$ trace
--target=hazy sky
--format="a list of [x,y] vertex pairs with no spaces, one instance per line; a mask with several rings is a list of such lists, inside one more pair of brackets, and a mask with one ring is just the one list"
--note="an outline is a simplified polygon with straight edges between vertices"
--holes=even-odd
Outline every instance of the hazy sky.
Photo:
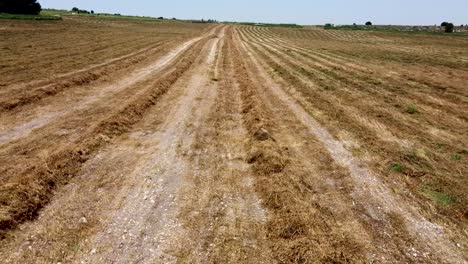
[[330,23],[339,24],[364,23],[369,20],[376,24],[433,25],[446,21],[453,22],[457,25],[462,24],[468,24],[468,0],[380,0],[260,0],[167,0],[161,1],[155,0],[37,0],[46,8],[70,9],[75,6],[82,9],[93,10],[97,12],[116,13],[135,15],[174,17],[185,19],[216,19],[220,21],[241,21],[287,23],[308,24],[319,24]]

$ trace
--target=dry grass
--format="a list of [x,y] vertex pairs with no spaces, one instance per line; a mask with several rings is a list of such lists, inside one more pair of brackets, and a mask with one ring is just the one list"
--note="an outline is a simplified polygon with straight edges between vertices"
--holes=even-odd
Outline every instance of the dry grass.
[[216,90],[216,98],[209,115],[205,116],[205,120],[196,130],[194,141],[190,147],[191,151],[188,157],[193,165],[190,169],[189,184],[183,191],[183,205],[179,218],[183,221],[185,229],[190,237],[190,242],[179,246],[173,253],[181,263],[211,262],[218,263],[239,263],[246,262],[269,263],[273,262],[270,250],[266,245],[265,212],[261,207],[252,185],[253,179],[249,167],[244,164],[245,150],[244,142],[246,137],[240,113],[240,103],[239,92],[232,75],[232,57],[228,55],[228,44],[222,44],[222,48],[218,52],[218,63],[219,67],[214,70],[214,74],[224,76],[218,82],[210,84],[209,90]]
[[[290,29],[236,26],[220,27],[191,46],[158,72],[152,72],[136,82],[125,85],[125,76],[131,70],[146,69],[175,46],[202,32],[207,25],[149,21],[101,20],[85,17],[70,17],[58,22],[2,21],[0,36],[7,40],[0,48],[9,51],[1,61],[0,116],[19,126],[58,110],[66,112],[14,140],[4,142],[0,149],[0,254],[10,260],[55,262],[73,260],[79,255],[95,257],[135,256],[154,257],[146,249],[162,250],[182,263],[206,262],[233,263],[360,263],[381,261],[442,263],[446,249],[452,259],[459,259],[466,241],[463,231],[467,222],[467,148],[467,61],[466,38],[379,32],[325,31],[316,28]],[[120,230],[127,236],[127,226],[135,226],[138,238],[129,238],[125,247],[135,253],[128,253],[122,248],[102,252],[93,238],[111,230],[109,245],[119,245]],[[141,213],[128,206],[132,214],[123,224],[113,220],[128,217],[127,211],[118,209],[127,196],[141,206],[146,203],[146,191],[161,188],[150,205]],[[159,163],[175,147],[171,167],[184,167],[176,178]],[[341,159],[331,146],[335,140],[344,145],[354,157]],[[417,233],[430,221],[441,225],[447,234],[443,235],[428,227],[428,235]],[[170,218],[183,226],[152,225],[166,208],[162,222]],[[66,190],[82,191],[76,202],[66,196]],[[95,100],[82,108],[76,107],[76,103],[89,97]],[[26,33],[32,33],[37,43],[26,45]],[[161,246],[150,241],[164,233]],[[171,178],[170,186],[158,181],[161,177]],[[152,177],[154,186],[140,180]],[[10,253],[15,247],[22,251],[15,256]],[[105,147],[107,158],[97,156]],[[175,118],[166,113],[182,113]],[[101,230],[106,222],[112,227]],[[132,183],[144,189],[132,189]],[[99,253],[89,253],[97,246]],[[74,24],[76,33],[68,30]]]
[[[44,158],[34,159],[28,159],[28,157],[37,155],[36,151],[30,148],[39,146],[37,141],[34,146],[21,145],[3,149],[1,159],[3,176],[0,191],[0,203],[2,207],[0,217],[0,228],[2,232],[15,227],[21,222],[35,218],[39,209],[49,202],[56,188],[65,184],[80,171],[82,165],[99,149],[109,143],[112,139],[125,133],[144,116],[145,112],[165,93],[192,64],[197,53],[201,49],[202,43],[198,43],[196,47],[189,51],[187,55],[177,61],[177,69],[150,84],[143,93],[129,100],[123,105],[115,105],[113,111],[103,120],[95,119],[93,124],[88,124],[91,129],[80,135],[80,139],[72,144],[66,142],[62,145],[51,146]],[[11,160],[16,160],[15,165],[11,165]],[[20,160],[26,163],[17,165]],[[18,149],[22,149],[23,153],[18,153]]]
[[47,22],[43,21],[21,21],[1,20],[0,38],[3,40],[0,45],[2,51],[0,74],[2,78],[0,86],[9,86],[15,84],[48,79],[57,75],[64,74],[91,66],[141,50],[169,40],[173,41],[196,35],[202,32],[206,25],[185,23],[162,23],[155,21],[115,20],[100,20],[82,17],[66,18],[62,21]]
[[[0,112],[12,110],[35,102],[73,88],[95,83],[119,72],[123,75],[129,72],[132,66],[145,64],[159,54],[164,53],[182,41],[202,31],[207,26],[199,26],[187,23],[162,23],[147,21],[122,20],[117,22],[110,20],[95,20],[84,17],[80,18],[69,18],[56,23],[32,21],[24,21],[4,22],[5,26],[0,35],[7,40],[0,45],[0,49],[9,51],[0,60],[1,65],[0,72],[3,76],[1,86]],[[28,40],[33,37],[34,43]]]
[[[277,115],[273,114],[269,104],[265,103],[266,99],[259,90],[262,85],[252,77],[256,75],[248,65],[246,60],[240,56],[239,46],[231,44],[232,54],[235,66],[235,77],[240,86],[243,105],[243,115],[244,123],[250,135],[247,145],[250,149],[247,162],[251,164],[256,176],[256,189],[263,201],[263,205],[271,212],[267,225],[269,244],[275,258],[280,263],[346,263],[362,261],[364,244],[355,239],[354,235],[361,232],[361,228],[350,223],[347,230],[343,230],[337,220],[345,222],[354,214],[349,212],[347,216],[331,211],[328,206],[324,206],[328,202],[317,199],[316,192],[326,192],[327,187],[312,180],[322,177],[326,174],[336,177],[345,172],[338,168],[320,144],[311,146],[316,152],[298,153],[293,149],[297,148],[292,144],[298,135],[292,136],[297,131],[291,121],[287,121],[289,127],[288,131],[283,131],[275,124],[279,119]],[[340,191],[336,193],[328,193],[330,201],[336,201],[343,199]],[[304,159],[310,160],[310,158],[302,155],[313,155],[317,162],[308,166]],[[268,131],[269,135],[265,137],[259,137],[259,130]],[[295,137],[292,142],[287,137]],[[354,229],[354,234],[348,231]]]
[[[415,196],[427,214],[443,222],[448,220],[463,227],[467,221],[466,198],[466,164],[460,161],[463,155],[458,159],[450,158],[467,149],[468,140],[466,133],[467,94],[464,88],[468,83],[463,76],[467,76],[466,63],[468,56],[466,48],[467,37],[460,37],[421,35],[413,36],[399,33],[341,32],[325,32],[320,30],[272,29],[246,28],[241,29],[241,35],[267,65],[273,69],[272,76],[297,90],[305,100],[305,106],[309,112],[338,137],[344,129],[357,142],[361,151],[354,149],[355,153],[365,153],[371,157],[372,166],[383,175],[388,175],[389,184],[398,189],[403,189]],[[427,189],[426,184],[437,190],[437,195]],[[437,218],[437,213],[441,213],[449,218]],[[449,56],[447,50],[454,52],[458,56]],[[411,62],[405,60],[406,56],[412,56]],[[432,208],[437,208],[436,214]]]

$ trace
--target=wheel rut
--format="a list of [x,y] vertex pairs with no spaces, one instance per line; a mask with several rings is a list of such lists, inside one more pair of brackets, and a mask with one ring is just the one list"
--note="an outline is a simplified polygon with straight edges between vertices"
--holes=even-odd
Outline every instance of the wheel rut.
[[[88,263],[115,261],[131,261],[137,259],[144,262],[176,262],[175,257],[168,251],[171,246],[178,243],[177,238],[184,230],[178,218],[178,204],[180,200],[178,190],[187,184],[185,178],[189,172],[189,166],[184,156],[187,151],[187,147],[192,144],[194,131],[198,129],[209,112],[216,96],[216,90],[209,78],[209,73],[215,65],[215,57],[222,35],[209,41],[197,67],[191,71],[172,88],[180,89],[183,93],[171,112],[166,116],[173,117],[162,124],[160,130],[139,132],[130,136],[137,141],[146,146],[152,145],[153,151],[149,155],[145,164],[139,170],[134,172],[135,185],[126,196],[120,209],[116,211],[112,222],[105,227],[103,232],[97,235],[94,243],[95,247],[82,257],[78,257],[79,262],[84,261]],[[147,118],[152,118],[150,113]]]

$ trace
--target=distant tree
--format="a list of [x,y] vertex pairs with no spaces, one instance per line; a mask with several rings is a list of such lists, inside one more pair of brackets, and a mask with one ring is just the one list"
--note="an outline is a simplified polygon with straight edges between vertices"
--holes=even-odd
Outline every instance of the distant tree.
[[446,22],[442,22],[441,25],[441,27],[445,27],[450,23]]
[[177,18],[173,17],[172,20],[177,20]]
[[372,24],[373,23],[369,21],[364,24],[367,26],[371,26]]
[[79,12],[79,8],[75,7],[73,7],[71,11],[74,12]]
[[159,17],[156,19],[160,19],[161,20],[165,18],[163,17]]
[[35,0],[0,0],[0,13],[20,14],[37,15],[39,14],[42,9],[40,4]]
[[445,27],[445,32],[448,33],[453,33],[454,31],[454,27],[453,23],[448,23]]
[[356,26],[358,24],[354,23],[353,22],[353,26]]
[[93,14],[95,13],[94,10],[91,10],[90,13]]

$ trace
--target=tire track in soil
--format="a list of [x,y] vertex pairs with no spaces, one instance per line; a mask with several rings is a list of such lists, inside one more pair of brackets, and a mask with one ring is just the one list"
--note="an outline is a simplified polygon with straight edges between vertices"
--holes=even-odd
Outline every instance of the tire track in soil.
[[[233,58],[237,58],[235,79],[240,83],[243,105],[243,119],[250,135],[247,144],[249,155],[247,161],[251,164],[256,178],[255,189],[262,199],[264,205],[269,211],[269,216],[266,224],[268,245],[273,253],[274,259],[280,263],[360,262],[363,258],[364,243],[359,242],[367,237],[352,217],[353,212],[345,212],[347,207],[343,205],[344,186],[337,187],[341,184],[335,182],[344,173],[338,171],[337,166],[323,166],[322,163],[331,163],[325,152],[320,147],[320,143],[310,140],[310,135],[306,134],[283,108],[276,102],[271,102],[274,98],[266,94],[263,87],[265,83],[257,78],[257,72],[250,67],[240,55],[244,53],[240,46],[238,38],[233,41]],[[324,175],[328,176],[326,184],[322,184]],[[356,234],[362,235],[356,239]]]
[[[190,68],[197,53],[203,43],[199,42],[190,50],[188,55],[183,57],[169,73],[156,80],[152,85],[123,104],[113,108],[112,112],[107,114],[106,118],[94,121],[93,125],[87,124],[91,128],[81,132],[79,139],[74,142],[66,142],[58,146],[50,146],[54,149],[41,150],[48,155],[36,158],[27,164],[9,168],[2,168],[5,173],[2,185],[0,189],[0,198],[2,202],[0,220],[1,234],[3,235],[6,231],[15,227],[21,222],[35,218],[39,209],[49,202],[56,188],[65,184],[80,172],[82,165],[100,149],[105,146],[113,139],[126,133],[137,123],[142,119],[145,114],[183,73]],[[207,42],[211,32],[203,37],[203,42]]]
[[161,47],[156,49],[150,53],[134,56],[119,63],[119,62],[114,63],[106,67],[102,67],[82,73],[75,74],[75,76],[53,79],[47,85],[36,87],[26,87],[14,90],[10,92],[7,91],[0,102],[0,113],[16,112],[30,105],[61,94],[74,88],[79,88],[88,85],[99,85],[98,81],[105,81],[111,79],[110,76],[116,72],[122,71],[133,72],[136,64],[147,64],[150,57],[156,55],[166,52],[170,45],[161,45]]
[[[406,140],[404,135],[401,135],[401,129],[405,128],[408,132],[417,128],[420,133],[428,133],[430,126],[422,125],[421,124],[417,125],[417,120],[410,120],[405,116],[397,111],[390,111],[387,109],[376,110],[375,102],[370,103],[364,102],[359,102],[359,108],[353,104],[345,103],[343,96],[348,100],[357,100],[360,98],[368,98],[368,96],[358,95],[363,92],[353,89],[348,89],[351,87],[340,86],[342,92],[337,95],[329,93],[325,96],[329,102],[336,102],[336,108],[340,110],[340,112],[345,113],[354,119],[358,123],[372,131],[384,142],[392,142],[397,144],[406,149],[417,144],[407,139]],[[315,80],[305,76],[301,73],[295,72],[294,77],[306,86],[313,86],[308,89],[319,90]],[[375,118],[364,117],[358,113],[365,111],[365,109],[373,109],[374,114],[378,111],[383,112],[380,115],[386,116],[385,123],[381,122]],[[275,65],[282,65],[287,71],[294,72],[295,69],[290,68],[292,63],[282,63],[280,58],[275,55],[268,56]],[[303,65],[298,62],[293,63],[303,70],[308,66]],[[444,137],[440,137],[440,140],[445,142],[447,139]],[[401,128],[397,130],[395,127]],[[314,82],[311,85],[310,81]],[[316,95],[320,97],[323,95]]]
[[2,124],[0,131],[0,145],[25,137],[34,130],[40,128],[57,119],[67,114],[71,111],[75,112],[86,108],[93,104],[121,91],[142,81],[149,77],[151,75],[158,73],[168,66],[182,54],[202,38],[198,37],[190,40],[177,47],[155,62],[141,69],[136,70],[127,77],[115,83],[110,84],[98,89],[98,92],[84,98],[77,100],[66,106],[66,108],[59,111],[52,109],[50,105],[47,105],[44,110],[40,109],[33,112],[34,116],[33,119],[25,123],[12,127],[8,128],[8,125]]
[[[420,87],[410,86],[414,89],[406,89],[404,96],[395,93],[395,84],[390,83],[386,80],[373,76],[373,74],[364,74],[359,70],[351,70],[346,66],[346,62],[332,62],[328,59],[319,58],[315,54],[312,56],[304,52],[298,52],[294,56],[291,51],[297,50],[292,46],[285,46],[275,43],[265,42],[260,36],[259,39],[252,41],[265,47],[283,58],[289,57],[290,66],[299,69],[303,72],[307,70],[315,75],[319,75],[328,79],[334,79],[341,87],[345,87],[352,92],[351,96],[367,97],[359,94],[366,93],[371,95],[371,96],[395,105],[410,105],[414,102],[418,102],[418,106],[427,113],[436,113],[440,111],[441,104],[432,102],[431,100],[426,100],[426,94],[421,94],[421,92],[413,92]],[[449,102],[443,102],[445,112],[450,113],[449,121],[444,120],[439,126],[443,128],[461,122],[463,114],[458,111]],[[409,85],[400,81],[396,83],[398,87]],[[394,123],[405,118],[401,115],[392,122]],[[429,124],[438,124],[429,119]],[[393,113],[398,112],[398,109],[392,109]],[[414,127],[415,120],[410,120]],[[375,88],[376,84],[379,88],[376,92]],[[395,78],[390,81],[397,81]]]
[[[290,57],[291,64],[293,64],[300,68],[306,69],[316,73],[321,73],[322,77],[327,76],[328,79],[333,78],[340,83],[341,86],[355,86],[376,97],[386,100],[392,100],[395,104],[399,103],[405,105],[409,105],[415,101],[419,101],[419,107],[424,107],[427,112],[437,112],[441,104],[426,100],[426,96],[420,92],[414,92],[414,90],[420,90],[419,86],[411,85],[413,89],[405,90],[405,96],[398,96],[399,98],[395,99],[395,92],[390,92],[395,90],[395,84],[389,83],[387,79],[383,79],[376,77],[370,69],[363,70],[361,69],[354,69],[348,65],[349,61],[326,58],[320,58],[324,55],[317,52],[311,51],[304,52],[292,44],[284,45],[277,41],[273,42],[269,39],[264,37],[255,35],[257,39],[252,41],[275,51],[274,52],[282,55],[282,57]],[[449,106],[444,109],[455,117],[452,118],[460,119],[463,114],[455,110],[447,101],[442,104]],[[408,86],[408,82],[403,82],[394,78],[389,80],[395,82],[400,86]],[[307,66],[297,62],[298,59],[303,62],[307,62]],[[380,89],[376,92],[374,88],[377,84]],[[361,93],[360,89],[353,89],[354,92]],[[425,105],[421,105],[423,101]],[[296,55],[291,54],[296,52]]]
[[[421,90],[421,88],[431,88],[432,93],[436,93],[439,98],[443,98],[443,104],[456,106],[463,102],[463,98],[459,98],[458,93],[453,94],[452,92],[456,92],[456,89],[450,93],[444,89],[440,90],[441,87],[435,86],[427,82],[411,80],[411,77],[405,78],[392,74],[388,74],[388,68],[374,62],[369,68],[369,62],[365,65],[361,62],[356,61],[356,58],[352,58],[341,55],[331,53],[320,49],[320,51],[316,51],[300,47],[288,40],[285,40],[277,36],[266,34],[262,34],[264,38],[275,44],[300,54],[306,57],[316,58],[325,62],[330,63],[336,67],[340,68],[340,71],[345,72],[352,69],[353,74],[363,75],[359,77],[365,77],[367,73],[369,78],[374,78],[375,73],[378,72],[391,82],[394,82],[405,86],[410,85],[411,89],[406,92],[419,97],[419,100],[426,101],[429,103],[434,103],[426,98],[427,91]],[[447,108],[448,112],[453,109]],[[455,116],[460,113],[454,112]],[[378,79],[375,81],[383,81]]]
[[[411,142],[399,138],[383,124],[377,120],[363,117],[357,114],[359,112],[355,105],[344,104],[342,98],[336,96],[332,94],[327,94],[326,97],[328,102],[338,102],[336,107],[341,112],[346,113],[358,122],[371,131],[377,135],[382,141],[387,142],[393,142],[401,145],[404,147],[411,145]],[[289,68],[291,63],[289,62],[283,63],[280,58],[271,54],[262,54],[262,56],[268,57],[271,62],[276,66],[284,67],[285,71],[294,72],[291,76],[296,79],[305,86],[312,91],[319,91],[320,85],[314,82],[315,80],[308,79],[300,73],[298,73],[293,69]],[[317,98],[323,97],[321,94],[316,94]],[[255,45],[257,50],[261,50],[256,44],[252,44]],[[348,88],[341,87],[342,90]],[[294,64],[299,64],[298,62],[294,62]],[[320,75],[319,79],[324,77]],[[309,67],[308,70],[312,70]],[[348,90],[346,93],[350,93]],[[298,67],[303,67],[302,65]],[[313,81],[312,83],[309,81]]]
[[76,77],[72,75],[75,75],[85,73],[117,63],[143,54],[158,50],[159,47],[170,42],[171,41],[161,41],[161,42],[128,54],[114,58],[109,59],[101,63],[96,64],[83,68],[71,71],[66,73],[60,74],[53,76],[46,80],[35,80],[30,82],[17,84],[9,86],[4,87],[4,90],[0,91],[0,95],[5,94],[11,90],[28,89],[34,88],[35,89],[43,89],[49,87],[50,83],[48,82],[56,82],[59,80],[61,81],[71,77]]
[[[351,188],[348,183],[343,181],[344,174],[331,160],[319,142],[311,138],[307,130],[300,126],[291,113],[283,110],[287,108],[266,92],[264,85],[269,85],[259,78],[256,70],[246,64],[246,73],[241,75],[249,76],[249,82],[253,85],[250,96],[245,97],[248,110],[252,101],[248,97],[255,98],[259,107],[268,111],[254,119],[260,118],[260,122],[271,132],[278,146],[274,147],[260,143],[256,139],[252,140],[257,147],[253,149],[253,153],[261,153],[260,159],[253,162],[257,172],[257,191],[262,194],[266,207],[270,209],[271,214],[268,225],[270,246],[275,254],[275,258],[281,263],[313,263],[336,262],[340,263],[355,262],[362,262],[365,248],[372,252],[368,236],[365,229],[356,220],[355,212],[349,209],[347,191]],[[285,168],[277,168],[279,160],[286,160]],[[270,152],[276,149],[276,156]],[[244,83],[245,87],[249,87],[249,83]],[[254,128],[251,133],[256,133]],[[237,37],[236,42],[240,43]]]
[[[459,92],[455,89],[446,90],[445,87],[439,87],[427,82],[419,80],[414,80],[410,77],[404,78],[398,75],[388,74],[388,68],[379,64],[373,63],[369,67],[369,62],[365,65],[361,62],[356,61],[356,58],[352,58],[336,54],[321,50],[319,52],[301,47],[291,42],[275,36],[267,38],[269,42],[285,48],[306,57],[316,59],[328,63],[333,67],[339,68],[342,73],[349,72],[361,78],[369,77],[370,79],[375,78],[376,72],[379,72],[381,76],[385,76],[384,80],[378,79],[372,80],[378,82],[386,80],[397,83],[404,86],[410,86],[412,89],[405,91],[413,96],[417,96],[419,100],[432,104],[435,103],[429,98],[427,98],[427,90],[422,90],[422,88],[430,88],[432,93],[435,93],[442,102],[440,105],[451,106],[456,108],[459,105],[464,103],[464,98],[460,96]],[[455,115],[464,116],[449,107],[445,109]]]
[[[325,94],[321,92],[321,88],[316,85],[318,84],[311,83],[296,75],[298,73],[289,74],[289,69],[285,69],[287,70],[285,81],[289,83],[292,79],[297,82],[290,86],[288,92],[295,95],[307,109],[316,113],[320,116],[323,116],[323,111],[327,112],[326,109],[333,109],[332,112],[327,119],[328,122],[338,122],[335,120],[339,117],[343,120],[348,119],[350,124],[358,124],[362,125],[361,128],[364,128],[366,136],[374,135],[380,139],[386,144],[389,142],[396,143],[405,147],[409,146],[412,142],[398,138],[381,123],[373,119],[371,120],[358,114],[361,113],[352,105],[348,105],[344,106],[342,101],[332,94]],[[286,67],[284,66],[290,62],[283,62],[276,59],[275,55],[270,54],[266,55],[262,53],[264,51],[257,49],[255,49],[259,58],[264,58],[268,65],[274,65],[274,67]],[[283,79],[283,74],[280,75]],[[311,101],[313,97],[315,100]]]
[[355,188],[352,194],[353,199],[357,201],[364,206],[365,212],[370,218],[380,221],[388,221],[388,216],[397,215],[402,219],[405,226],[417,243],[414,247],[407,248],[405,253],[414,261],[443,260],[447,263],[464,263],[464,259],[462,254],[453,242],[447,237],[443,227],[432,223],[419,214],[417,210],[398,197],[393,195],[385,185],[368,169],[347,150],[345,148],[342,142],[335,140],[328,131],[324,128],[304,110],[296,100],[286,93],[281,86],[272,81],[261,65],[248,49],[244,45],[244,50],[259,72],[259,76],[267,83],[271,93],[282,101],[310,131],[326,148],[335,161],[343,167],[349,169],[349,174],[353,180]]
[[[274,263],[271,253],[266,244],[266,230],[264,224],[266,220],[266,211],[262,207],[253,187],[255,180],[252,176],[252,172],[246,162],[247,153],[244,141],[248,136],[242,120],[242,107],[239,88],[233,75],[232,59],[228,52],[228,45],[223,39],[219,50],[216,69],[213,73],[212,81],[216,82],[217,96],[209,116],[196,132],[195,139],[186,157],[191,161],[189,183],[181,192],[182,204],[179,218],[186,227],[184,232],[185,242],[172,249],[178,258],[178,262],[187,263]],[[232,28],[227,28],[228,36]]]
[[[367,155],[367,159],[374,160],[373,163],[385,171],[386,164],[389,162],[389,157],[394,157],[393,160],[398,160],[401,155],[401,149],[396,146],[394,147],[386,143],[389,139],[400,144],[405,151],[412,151],[418,148],[430,149],[434,147],[431,143],[414,136],[418,134],[417,132],[433,137],[435,136],[429,133],[433,133],[434,128],[430,125],[435,125],[436,116],[433,117],[435,121],[414,123],[412,127],[408,127],[404,126],[399,122],[389,122],[389,113],[385,112],[384,116],[386,116],[384,124],[386,128],[381,123],[369,118],[372,114],[365,109],[370,109],[375,115],[375,108],[381,105],[372,103],[367,107],[360,107],[358,112],[351,103],[342,103],[350,99],[345,97],[343,102],[342,92],[337,94],[342,100],[337,100],[336,96],[330,91],[325,91],[321,88],[310,85],[310,81],[315,82],[317,78],[306,77],[285,65],[291,64],[286,56],[280,60],[276,59],[276,52],[272,52],[268,54],[262,54],[265,49],[256,48],[255,50],[265,61],[269,66],[274,65],[275,71],[279,67],[283,67],[286,73],[285,74],[280,70],[281,79],[284,79],[288,88],[288,93],[294,95],[296,100],[300,101],[304,108],[318,117],[320,122],[324,124],[328,124],[333,129],[331,132],[339,137],[347,134],[348,131],[339,128],[342,122],[349,128],[359,129],[355,124],[362,124],[362,128],[369,128],[369,130],[365,129],[359,132],[361,139],[371,144],[370,149],[378,155]],[[461,169],[450,167],[442,162],[438,164],[433,163],[432,165],[438,168],[436,172],[428,170],[418,164],[414,164],[409,165],[405,174],[410,176],[425,173],[429,174],[425,179],[426,182],[433,181],[431,179],[437,179],[437,181],[445,181],[440,185],[449,186],[447,189],[453,188],[455,191],[462,180],[454,179],[450,177],[462,177]],[[452,134],[436,135],[438,141],[450,145],[451,150],[446,152],[457,152],[460,147],[463,149],[463,137],[460,130],[458,138],[453,135],[457,129],[452,126],[444,126],[444,130],[450,128]],[[460,228],[463,229],[463,223],[460,223],[460,218],[463,214],[463,202],[459,202],[460,206],[450,208],[456,213],[444,213],[443,208],[440,212],[446,216],[447,214],[451,219],[443,218],[431,221],[438,221],[440,225],[446,225],[447,220],[453,222],[448,225],[461,225]],[[408,189],[406,196],[409,200],[415,199],[414,195],[421,195],[413,190],[416,187],[407,187],[416,184],[403,181],[404,185],[403,187],[399,181],[401,187],[395,186],[396,182],[390,179],[386,178],[387,183],[393,188],[400,189],[398,188]],[[447,157],[447,153],[435,151],[430,154],[437,160],[442,161]],[[418,204],[425,209],[424,214],[432,211],[428,206],[424,199],[417,199]],[[463,244],[464,238],[452,232],[453,240]],[[375,140],[371,135],[375,132],[382,140],[382,144],[375,144]],[[384,155],[379,162],[374,159],[382,153],[388,153],[388,155]],[[456,195],[457,200],[463,199],[463,193],[458,191]],[[431,213],[425,218],[430,219],[434,216],[437,218],[442,217]],[[346,139],[347,147],[354,147],[348,143],[354,141]],[[326,119],[322,114],[325,112],[330,113]],[[346,116],[352,117],[355,121],[350,121]],[[381,149],[374,149],[371,142],[376,146]],[[426,112],[424,116],[433,114]],[[316,109],[322,109],[324,112],[322,112]],[[401,124],[395,127],[396,123]],[[355,98],[356,102],[360,98]],[[403,164],[407,161],[402,160]],[[277,52],[285,54],[286,52]],[[339,89],[343,90],[343,86]],[[369,98],[365,96],[361,98]],[[360,100],[359,104],[363,104]],[[394,137],[396,134],[398,138]]]
[[[112,222],[108,224],[105,230],[93,239],[91,252],[83,252],[83,256],[76,259],[77,262],[91,263],[102,262],[131,262],[137,260],[141,262],[175,262],[175,257],[168,251],[172,245],[179,243],[178,239],[186,239],[182,236],[177,235],[183,233],[183,228],[177,217],[179,199],[178,190],[187,184],[185,179],[189,167],[184,154],[193,142],[193,134],[203,122],[210,110],[216,96],[216,89],[210,81],[208,74],[215,65],[215,54],[221,38],[217,37],[209,41],[199,66],[188,73],[186,77],[175,84],[174,89],[182,89],[186,92],[168,115],[169,117],[163,125],[161,131],[146,131],[144,136],[133,135],[133,140],[141,141],[143,145],[149,145],[154,146],[147,163],[131,174],[135,180],[135,185],[126,196],[121,209],[111,216]],[[147,118],[152,118],[150,113]]]
[[[150,162],[151,154],[156,151],[154,145],[148,144],[155,141],[145,138],[148,133],[160,128],[162,121],[178,99],[183,89],[171,89],[159,99],[153,110],[147,113],[142,125],[136,126],[131,134],[124,135],[114,140],[83,165],[82,173],[71,180],[69,184],[58,190],[50,203],[41,211],[37,220],[24,223],[17,229],[10,232],[7,239],[0,241],[0,257],[4,257],[6,263],[22,263],[34,261],[47,263],[79,261],[74,257],[77,253],[87,255],[91,249],[85,250],[89,240],[84,238],[92,237],[96,232],[102,231],[102,226],[111,219],[104,217],[111,215],[122,206],[122,202],[130,191],[136,184],[134,174]],[[200,52],[199,48],[195,46],[193,51],[187,57]],[[10,253],[16,251],[15,255]],[[192,68],[196,66],[196,61]]]

